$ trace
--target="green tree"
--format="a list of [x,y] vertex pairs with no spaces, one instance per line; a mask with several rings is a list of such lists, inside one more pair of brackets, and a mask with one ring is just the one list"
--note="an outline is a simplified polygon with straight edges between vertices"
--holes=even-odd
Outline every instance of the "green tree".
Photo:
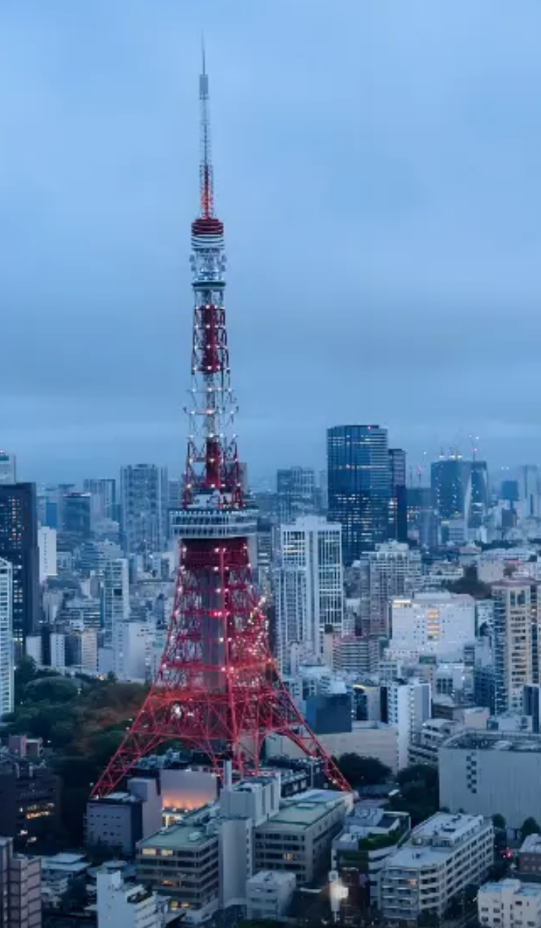
[[532,834],[537,834],[541,833],[541,829],[536,820],[532,817],[527,817],[523,823],[520,830],[522,839],[523,840],[528,836]]
[[353,753],[345,753],[338,760],[338,766],[343,775],[352,786],[361,786],[378,785],[384,783],[388,778],[391,772],[389,768],[385,765],[377,758],[367,756],[363,756]]
[[506,829],[506,821],[504,816],[499,813],[495,813],[492,817],[493,824],[495,829],[502,831]]
[[397,778],[400,787],[404,789],[409,784],[418,783],[424,785],[425,789],[430,790],[435,790],[439,789],[438,772],[437,768],[426,764],[414,764],[399,771]]
[[53,703],[62,703],[69,702],[77,698],[78,694],[78,687],[69,679],[59,676],[34,679],[26,685],[24,689],[24,701],[33,703],[45,701]]

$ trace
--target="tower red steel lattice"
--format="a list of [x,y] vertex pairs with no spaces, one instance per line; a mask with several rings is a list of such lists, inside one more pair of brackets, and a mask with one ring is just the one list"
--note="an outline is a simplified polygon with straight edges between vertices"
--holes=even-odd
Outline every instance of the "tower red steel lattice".
[[249,538],[256,533],[256,515],[244,498],[233,420],[236,407],[230,384],[230,367],[224,304],[224,279],[223,224],[215,217],[208,105],[208,81],[204,59],[200,83],[201,126],[200,215],[192,224],[192,259],[194,302],[192,361],[192,385],[187,413],[191,422],[182,506],[177,515],[175,530],[180,538],[180,555],[173,610],[160,668],[147,698],[122,743],[92,791],[93,797],[111,793],[140,759],[168,740],[179,739],[185,748],[205,753],[216,772],[221,775],[223,759],[228,758],[241,776],[258,770],[263,741],[272,733],[287,736],[309,756],[321,759],[328,781],[343,790],[350,787],[297,710],[279,676],[269,649],[265,616],[253,582],[249,553]]

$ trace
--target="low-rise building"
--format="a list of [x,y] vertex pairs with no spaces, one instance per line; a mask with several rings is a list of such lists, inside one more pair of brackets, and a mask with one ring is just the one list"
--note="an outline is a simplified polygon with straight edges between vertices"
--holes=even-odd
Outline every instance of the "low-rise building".
[[141,885],[125,884],[120,871],[111,871],[105,868],[97,873],[97,904],[98,928],[160,928],[165,925],[166,907],[166,902],[155,894]]
[[346,819],[344,830],[332,842],[332,870],[338,874],[342,885],[347,891],[342,897],[340,909],[343,920],[347,921],[350,915],[378,902],[380,891],[380,877],[385,860],[410,834],[410,818],[407,813],[387,811],[383,808],[361,807],[355,809],[354,813]]
[[26,756],[26,741],[21,739],[21,749],[25,753],[16,754],[8,750],[0,751],[0,829],[3,835],[14,839],[16,847],[23,849],[34,846],[39,847],[40,842],[50,840],[57,831],[59,819],[59,806],[60,784],[58,779],[44,761],[33,757]]
[[9,928],[42,928],[41,863],[40,858],[31,858],[14,853],[12,838],[0,837],[0,925]]
[[254,920],[279,919],[287,915],[296,886],[296,877],[292,872],[264,870],[254,874],[247,882],[246,890],[247,902],[247,919]]
[[218,909],[220,896],[219,842],[217,833],[206,823],[196,826],[193,815],[190,822],[172,825],[139,842],[136,851],[137,876],[145,885],[149,885],[155,890],[174,899],[176,904],[184,911],[187,923],[195,924],[204,921]]
[[462,810],[468,813],[490,816],[497,812],[503,815],[509,828],[519,829],[528,816],[541,822],[541,792],[538,787],[541,780],[541,737],[537,735],[474,731],[470,730],[452,737],[440,748],[439,763],[440,805],[454,812]]
[[139,840],[156,832],[162,823],[161,797],[158,793],[158,780],[135,777],[128,781],[128,792],[114,792],[104,797],[92,798],[87,802],[86,825],[86,845],[104,845],[121,853],[132,854]]
[[541,884],[523,883],[517,879],[505,879],[498,882],[488,883],[480,888],[477,899],[478,909],[478,920],[481,926],[488,928],[541,928]]
[[519,869],[520,875],[526,877],[530,875],[541,879],[541,834],[533,834],[526,837],[521,846],[519,853]]
[[295,874],[299,885],[308,883],[328,868],[332,840],[342,828],[347,809],[343,794],[324,790],[312,790],[284,803],[280,811],[255,828],[255,870],[286,870]]
[[392,922],[401,921],[416,921],[421,912],[442,917],[451,901],[470,884],[481,883],[486,876],[493,861],[493,842],[494,832],[492,821],[479,816],[443,813],[437,813],[413,830],[410,840],[385,861],[381,879],[381,906],[385,920]]

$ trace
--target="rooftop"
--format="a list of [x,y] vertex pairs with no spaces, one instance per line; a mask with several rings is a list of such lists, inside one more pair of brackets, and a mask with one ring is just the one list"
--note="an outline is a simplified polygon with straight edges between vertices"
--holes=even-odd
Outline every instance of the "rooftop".
[[526,837],[521,846],[520,851],[522,853],[530,853],[541,854],[541,834],[531,834]]
[[528,733],[505,733],[504,739],[501,732],[489,732],[471,729],[452,737],[443,745],[443,749],[451,749],[498,751],[534,753],[541,752],[541,736]]
[[456,847],[486,824],[487,820],[480,816],[461,814],[438,813],[417,827],[412,833],[410,840],[387,860],[386,867],[394,869],[420,869],[444,864],[450,855],[454,853]]
[[480,888],[479,892],[494,893],[512,892],[516,896],[526,896],[533,897],[541,895],[541,884],[527,883],[522,883],[519,879],[504,879],[498,882],[493,882],[485,884]]
[[[345,801],[342,797],[336,798],[327,791],[311,791],[307,794],[303,794],[302,800],[296,799],[288,802],[279,812],[257,827],[257,832],[279,831],[285,828],[289,830],[305,830],[327,815],[329,811]],[[320,798],[313,798],[309,800],[304,797],[306,795],[310,796],[310,792],[326,794],[327,802]]]
[[213,833],[208,833],[205,827],[196,828],[192,823],[178,823],[162,829],[145,839],[137,842],[137,851],[145,855],[145,850],[158,849],[164,848],[174,850],[198,848],[217,839]]
[[255,887],[253,886],[285,884],[292,882],[292,876],[295,880],[295,875],[288,871],[277,871],[261,870],[248,879],[249,886]]

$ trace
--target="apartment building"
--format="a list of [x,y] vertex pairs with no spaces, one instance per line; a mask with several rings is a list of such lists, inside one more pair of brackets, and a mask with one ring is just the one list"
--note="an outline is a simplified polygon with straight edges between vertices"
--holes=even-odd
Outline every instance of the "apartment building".
[[492,821],[479,816],[443,813],[437,813],[413,830],[410,840],[385,861],[381,882],[381,906],[384,917],[388,922],[405,921],[416,921],[421,912],[442,916],[453,898],[463,891],[469,884],[481,883],[486,876],[493,862],[493,840],[494,832]]
[[488,928],[541,928],[541,885],[537,883],[522,883],[517,879],[505,879],[499,882],[488,883],[480,888],[477,899],[478,907],[478,920],[481,926]]

